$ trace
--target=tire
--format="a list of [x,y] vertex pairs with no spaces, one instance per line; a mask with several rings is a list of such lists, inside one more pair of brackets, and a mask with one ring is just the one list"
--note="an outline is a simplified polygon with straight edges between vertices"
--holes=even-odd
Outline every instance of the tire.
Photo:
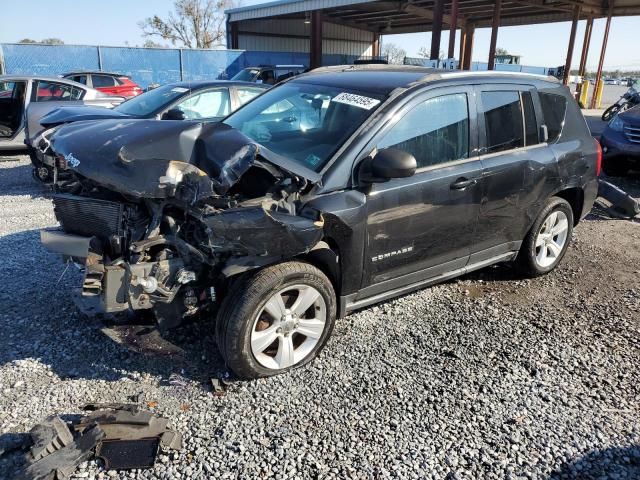
[[617,104],[613,104],[604,111],[601,117],[602,120],[607,122],[617,114],[621,107]]
[[[536,277],[549,273],[558,265],[564,256],[570,243],[574,222],[573,210],[567,201],[558,197],[551,197],[547,202],[524,239],[516,261],[517,265],[522,273],[529,277]],[[560,229],[559,224],[564,224],[565,230]],[[566,221],[565,225],[562,220]]]
[[620,177],[627,175],[630,169],[629,161],[623,157],[616,157],[612,158],[604,159],[602,166],[604,173],[608,176]]
[[[335,293],[331,283],[324,273],[310,264],[299,262],[287,262],[272,266],[242,277],[230,287],[229,293],[222,303],[216,322],[216,340],[220,351],[228,367],[240,378],[250,379],[276,375],[304,365],[313,360],[325,345],[334,327],[336,312],[336,302]],[[315,299],[306,310],[302,311],[311,298]],[[302,305],[298,304],[298,300],[304,301]]]

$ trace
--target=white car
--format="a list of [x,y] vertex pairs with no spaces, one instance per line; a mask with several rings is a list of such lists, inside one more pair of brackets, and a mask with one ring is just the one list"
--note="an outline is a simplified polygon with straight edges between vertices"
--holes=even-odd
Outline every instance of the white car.
[[125,98],[109,96],[99,91],[76,82],[65,79],[48,77],[20,75],[5,75],[0,77],[0,150],[22,150],[28,147],[25,143],[26,136],[25,132],[31,129],[40,130],[39,119],[46,113],[63,105],[79,105],[86,104],[110,108],[123,102]]

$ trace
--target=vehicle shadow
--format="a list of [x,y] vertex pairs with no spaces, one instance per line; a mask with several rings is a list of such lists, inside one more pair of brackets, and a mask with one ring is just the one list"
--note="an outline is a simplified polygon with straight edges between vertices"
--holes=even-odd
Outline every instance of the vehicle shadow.
[[[0,189],[0,196],[23,195],[28,195],[32,198],[41,198],[50,196],[52,192],[51,187],[40,182],[35,179],[32,174],[32,164],[19,160],[9,160],[7,161],[0,161],[0,175],[2,176],[2,189]],[[0,160],[4,158],[0,156]]]
[[[127,377],[136,379],[144,372],[159,377],[162,383],[169,382],[172,375],[208,384],[210,377],[227,375],[213,336],[213,321],[209,318],[201,318],[191,321],[171,332],[156,345],[157,335],[148,342],[140,338],[150,331],[156,332],[149,326],[128,333],[124,343],[117,343],[103,333],[105,323],[96,317],[89,318],[81,315],[72,300],[71,289],[80,285],[81,275],[73,265],[65,266],[59,256],[47,251],[40,245],[39,230],[29,230],[0,237],[0,249],[3,253],[3,267],[0,271],[0,340],[0,366],[26,359],[36,360],[47,367],[55,375],[63,379],[78,378],[114,381]],[[168,349],[165,340],[175,347]]]
[[553,472],[549,477],[550,480],[589,480],[612,479],[636,479],[640,478],[640,446],[633,446],[629,447],[617,447],[600,450],[596,450],[565,464],[559,469]]

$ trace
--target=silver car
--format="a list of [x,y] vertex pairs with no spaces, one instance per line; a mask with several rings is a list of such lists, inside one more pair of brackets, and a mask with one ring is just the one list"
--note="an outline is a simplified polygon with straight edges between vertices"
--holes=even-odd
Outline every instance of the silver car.
[[39,124],[39,119],[48,112],[63,105],[79,105],[86,104],[110,108],[123,102],[125,98],[109,96],[99,91],[76,82],[65,79],[40,76],[20,75],[2,75],[0,79],[0,150],[17,150],[26,149],[25,139],[30,135],[34,135],[42,128]]

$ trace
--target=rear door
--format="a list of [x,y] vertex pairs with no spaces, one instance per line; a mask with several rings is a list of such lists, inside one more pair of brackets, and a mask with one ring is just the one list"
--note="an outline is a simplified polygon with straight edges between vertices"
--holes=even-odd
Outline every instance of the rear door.
[[478,222],[470,263],[488,260],[518,249],[532,221],[532,204],[544,189],[544,185],[547,169],[555,169],[555,157],[546,144],[540,141],[539,104],[535,88],[528,85],[503,84],[476,87],[478,102],[478,121],[480,128],[480,147],[482,167],[481,191],[482,197]]
[[481,165],[476,153],[477,133],[475,126],[476,109],[472,89],[467,87],[431,89],[394,118],[401,117],[393,126],[386,127],[373,143],[374,149],[393,148],[412,153],[417,160],[418,168],[414,176],[373,184],[367,195],[367,239],[362,298],[388,291],[464,267],[467,262],[473,242],[473,235],[479,210]]

